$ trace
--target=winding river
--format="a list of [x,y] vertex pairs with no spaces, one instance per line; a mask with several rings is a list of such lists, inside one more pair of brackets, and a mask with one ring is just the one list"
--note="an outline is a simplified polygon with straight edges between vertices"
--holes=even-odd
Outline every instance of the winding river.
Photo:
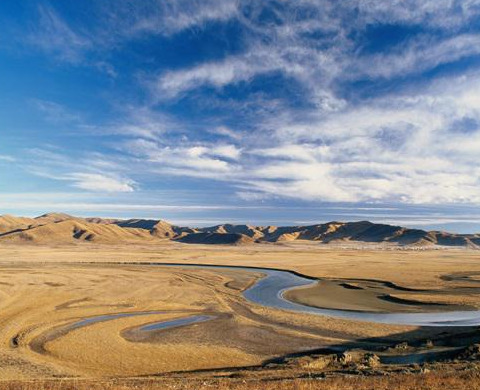
[[313,285],[317,283],[316,279],[309,278],[292,271],[240,266],[232,266],[168,263],[154,263],[149,265],[198,269],[215,269],[238,270],[259,273],[265,276],[243,292],[243,296],[250,302],[268,307],[309,314],[326,316],[338,318],[388,324],[437,327],[468,326],[480,326],[480,311],[456,311],[428,313],[379,313],[317,308],[290,301],[283,296],[285,292],[294,288]]

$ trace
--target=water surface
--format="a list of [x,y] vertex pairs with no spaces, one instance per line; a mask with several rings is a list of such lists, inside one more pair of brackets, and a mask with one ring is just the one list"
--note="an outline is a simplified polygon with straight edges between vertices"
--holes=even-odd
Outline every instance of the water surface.
[[324,309],[293,302],[285,298],[284,293],[291,289],[306,286],[312,286],[319,281],[288,270],[279,270],[255,267],[189,264],[168,263],[154,263],[159,266],[175,267],[199,269],[215,269],[240,270],[265,275],[260,280],[243,292],[243,296],[249,301],[263,306],[295,312],[346,319],[387,324],[438,327],[464,327],[480,325],[480,311],[457,311],[426,313],[384,313],[330,309]]
[[138,330],[144,332],[153,331],[157,330],[168,329],[184,326],[192,324],[204,322],[210,320],[214,318],[213,316],[203,315],[196,315],[194,316],[186,317],[170,320],[157,322],[140,327]]

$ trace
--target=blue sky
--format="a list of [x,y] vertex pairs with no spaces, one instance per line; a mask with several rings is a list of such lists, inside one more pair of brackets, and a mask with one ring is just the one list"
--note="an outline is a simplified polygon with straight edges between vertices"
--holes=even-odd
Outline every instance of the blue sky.
[[179,224],[203,225],[223,222],[269,224],[293,224],[366,219],[410,226],[466,232],[480,229],[480,0],[357,0],[340,2],[334,0],[262,1],[234,0],[54,1],[0,1],[0,212],[31,215],[53,210],[82,215],[164,218]]

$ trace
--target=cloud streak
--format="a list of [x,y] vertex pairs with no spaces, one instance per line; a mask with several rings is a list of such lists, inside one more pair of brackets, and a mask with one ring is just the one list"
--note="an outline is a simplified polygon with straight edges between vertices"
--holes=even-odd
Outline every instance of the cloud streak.
[[367,1],[301,0],[295,2],[238,0],[151,0],[95,3],[90,10],[94,22],[79,23],[51,6],[39,6],[37,23],[29,40],[50,58],[70,66],[87,65],[115,77],[106,88],[114,112],[103,122],[103,113],[98,113],[99,121],[87,123],[65,105],[46,99],[31,100],[50,122],[70,127],[70,131],[98,136],[100,146],[85,142],[91,150],[83,153],[44,148],[33,151],[36,157],[17,163],[38,176],[54,179],[78,190],[117,193],[139,191],[144,183],[161,187],[167,179],[183,180],[185,187],[214,182],[244,200],[257,203],[271,198],[293,199],[308,202],[350,202],[427,204],[480,203],[480,73],[475,69],[480,59],[480,0],[421,0]]
[[64,177],[65,180],[71,180],[74,187],[84,190],[98,192],[133,192],[135,183],[132,180],[106,176],[101,174],[87,173],[72,173]]
[[236,0],[147,0],[139,2],[129,0],[120,2],[93,2],[85,7],[96,20],[95,24],[86,27],[76,25],[62,16],[53,6],[46,4],[37,6],[37,20],[26,40],[30,46],[41,50],[57,61],[75,65],[83,65],[95,68],[111,77],[117,77],[117,72],[113,65],[106,60],[109,53],[130,42],[150,36],[170,36],[189,29],[200,28],[205,24],[211,22],[224,22],[234,17],[238,10]]
[[18,165],[30,174],[47,179],[60,182],[67,182],[72,187],[85,191],[103,193],[118,193],[131,192],[135,191],[137,184],[135,181],[125,176],[125,170],[122,166],[124,162],[120,161],[115,161],[115,158],[100,154],[90,153],[80,157],[67,155],[58,150],[35,148],[26,151],[30,158],[23,158],[18,161]]
[[41,5],[38,8],[38,15],[39,17],[38,24],[28,38],[29,43],[62,61],[75,64],[83,60],[86,51],[92,49],[92,42],[86,37],[73,31],[69,25],[57,14],[53,8]]
[[[480,203],[479,173],[480,121],[479,99],[480,77],[476,72],[458,77],[446,77],[424,86],[422,92],[408,88],[327,114],[323,110],[314,111],[300,121],[295,113],[259,123],[257,130],[261,135],[253,142],[241,141],[242,153],[234,146],[223,147],[232,155],[218,153],[218,147],[213,143],[197,147],[164,146],[160,148],[154,143],[138,140],[129,143],[129,152],[140,158],[146,158],[153,167],[161,165],[157,172],[170,175],[200,177],[231,182],[236,186],[241,197],[287,197],[308,200],[358,202],[378,202],[385,201],[420,204],[425,203]],[[468,117],[468,132],[461,127]]]
[[8,155],[0,155],[0,162],[12,163],[16,161],[17,160],[13,157]]

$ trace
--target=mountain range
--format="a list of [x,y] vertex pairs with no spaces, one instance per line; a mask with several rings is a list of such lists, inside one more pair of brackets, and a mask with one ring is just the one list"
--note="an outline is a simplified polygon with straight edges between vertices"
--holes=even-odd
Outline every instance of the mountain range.
[[170,240],[190,244],[213,244],[238,245],[264,242],[269,243],[295,241],[309,241],[321,243],[382,243],[403,246],[442,246],[465,247],[480,249],[480,234],[459,234],[437,231],[428,231],[365,221],[353,222],[331,222],[306,226],[287,226],[281,227],[222,224],[210,227],[194,228],[176,226],[162,220],[136,219],[126,219],[82,218],[60,213],[48,213],[35,218],[18,217],[9,215],[0,215],[0,242],[25,243],[61,243],[88,242],[113,244],[135,242],[155,243],[161,240]]

